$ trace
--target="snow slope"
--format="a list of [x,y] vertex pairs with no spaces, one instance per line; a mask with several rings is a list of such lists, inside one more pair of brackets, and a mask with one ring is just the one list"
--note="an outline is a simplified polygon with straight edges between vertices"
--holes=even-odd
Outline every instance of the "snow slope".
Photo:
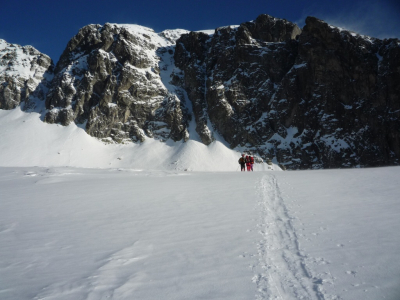
[[142,171],[122,169],[105,169],[17,167],[0,167],[0,298],[5,300],[26,299],[58,300],[103,299],[237,299],[400,299],[400,234],[399,167],[368,169],[249,173],[231,172]]
[[[46,167],[63,166],[90,168],[120,168],[152,170],[220,171],[237,171],[239,166],[237,162],[240,156],[239,152],[229,149],[221,142],[217,141],[208,146],[194,140],[190,140],[186,143],[162,142],[152,139],[147,139],[143,144],[105,144],[97,139],[90,136],[81,128],[73,124],[65,127],[60,125],[45,123],[41,121],[41,115],[35,112],[27,113],[22,111],[18,108],[8,111],[0,110],[0,166],[42,166]],[[256,164],[255,170],[268,170],[268,164]],[[279,166],[273,165],[272,169],[280,170]]]

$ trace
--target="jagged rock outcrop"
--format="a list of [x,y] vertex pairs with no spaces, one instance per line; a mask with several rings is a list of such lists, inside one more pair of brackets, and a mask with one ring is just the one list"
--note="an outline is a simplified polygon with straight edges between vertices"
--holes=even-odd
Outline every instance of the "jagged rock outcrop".
[[[226,27],[218,28],[211,37],[201,32],[184,35],[178,40],[174,57],[176,65],[184,71],[183,86],[186,90],[192,103],[197,126],[196,130],[206,144],[211,142],[211,132],[207,126],[208,118],[222,136],[234,147],[238,145],[247,133],[245,124],[257,117],[258,106],[264,106],[265,93],[272,93],[274,82],[278,82],[293,64],[295,57],[295,46],[292,41],[301,31],[296,25],[284,20],[274,19],[262,14],[256,21],[243,24],[237,28]],[[255,80],[263,85],[263,90],[254,85]],[[263,39],[255,41],[255,37]],[[269,49],[268,43],[273,43]]]
[[165,54],[170,56],[174,53],[168,49],[183,31],[166,31],[158,35],[150,29],[135,25],[122,26],[109,24],[103,26],[97,25],[90,25],[83,28],[78,33],[68,44],[55,69],[55,77],[46,99],[46,106],[49,111],[45,117],[45,122],[67,125],[72,122],[85,123],[87,133],[98,138],[113,140],[119,142],[126,140],[143,141],[145,136],[154,137],[164,140],[170,138],[175,141],[188,139],[187,124],[188,118],[186,109],[181,101],[175,94],[168,91],[163,84],[160,75],[161,58]]
[[207,48],[206,43],[209,39],[209,35],[199,32],[190,32],[190,33],[181,37],[180,42],[176,47],[174,56],[176,67],[184,69],[184,76],[180,78],[175,74],[175,83],[179,85],[183,79],[183,86],[187,92],[189,98],[192,104],[194,114],[196,122],[196,131],[199,135],[203,143],[207,145],[211,143],[214,139],[211,131],[208,126],[209,121],[208,112],[207,101],[205,101],[206,90],[206,85],[205,85],[207,76],[204,62]]
[[23,109],[33,109],[36,104],[36,100],[44,100],[51,81],[53,76],[53,63],[50,57],[40,52],[31,46],[22,46],[8,43],[0,38],[0,109],[12,109],[24,103]]
[[400,52],[399,41],[395,39],[381,41],[336,28],[316,18],[308,17],[302,33],[299,37],[298,56],[295,63],[297,67],[285,77],[271,104],[278,113],[274,115],[273,122],[298,129],[295,136],[298,145],[292,146],[291,153],[277,154],[280,161],[289,163],[298,160],[294,167],[347,167],[360,165],[369,166],[397,164],[400,156],[399,146],[400,136],[400,100],[399,85],[390,85],[391,81],[400,83]]
[[[202,136],[202,129],[207,122],[233,147],[241,146],[264,157],[276,157],[279,162],[291,169],[367,166],[398,164],[400,155],[400,48],[398,39],[378,40],[337,28],[313,17],[308,17],[304,29],[300,30],[295,24],[266,15],[261,15],[253,22],[244,23],[237,27],[219,27],[211,37],[201,33],[192,33],[184,35],[178,40],[174,57],[176,65],[182,70],[180,84],[187,92],[193,104],[195,117],[198,124],[197,132]],[[202,140],[207,142],[207,137]]]

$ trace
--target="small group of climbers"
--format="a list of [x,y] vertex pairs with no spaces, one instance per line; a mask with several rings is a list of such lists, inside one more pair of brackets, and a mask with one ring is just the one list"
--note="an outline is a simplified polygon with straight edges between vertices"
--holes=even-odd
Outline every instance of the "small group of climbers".
[[247,167],[247,171],[253,171],[254,160],[253,156],[248,156],[244,154],[242,154],[242,156],[238,161],[241,167],[241,171],[245,171],[245,167]]

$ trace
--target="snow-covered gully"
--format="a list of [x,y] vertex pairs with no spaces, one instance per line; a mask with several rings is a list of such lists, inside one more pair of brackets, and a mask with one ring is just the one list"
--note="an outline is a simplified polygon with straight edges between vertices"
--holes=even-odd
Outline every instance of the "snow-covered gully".
[[258,249],[259,261],[258,268],[254,269],[256,273],[253,280],[257,285],[257,295],[256,299],[283,299],[287,300],[294,299],[314,299],[318,300],[333,299],[339,299],[335,296],[328,296],[324,291],[322,287],[322,280],[312,276],[307,266],[308,258],[302,254],[299,244],[298,236],[292,222],[293,218],[290,214],[285,204],[276,176],[271,174],[267,174],[260,178],[257,186],[259,199],[258,203],[258,207],[261,212],[258,224],[260,234],[262,238],[257,245]]

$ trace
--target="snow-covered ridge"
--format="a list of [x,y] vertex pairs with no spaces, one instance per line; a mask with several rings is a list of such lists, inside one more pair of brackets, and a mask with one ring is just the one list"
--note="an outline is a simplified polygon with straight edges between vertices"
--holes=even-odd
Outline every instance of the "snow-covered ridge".
[[213,35],[215,32],[215,30],[210,30],[212,29],[208,30],[200,30],[195,32],[199,32],[204,33],[208,35]]
[[354,31],[342,27],[330,25],[328,26],[332,29],[333,29],[337,30],[342,33],[347,33],[354,37],[358,37],[363,39],[371,43],[373,43],[376,38],[369,36],[360,34]]
[[130,24],[108,23],[111,25],[118,27],[127,29],[130,33],[136,36],[144,37],[149,40],[154,44],[160,47],[164,47],[169,46],[175,44],[176,40],[183,34],[189,33],[189,30],[179,29],[168,29],[163,31],[157,34],[153,29],[139,25],[134,24]]
[[8,43],[4,40],[0,39],[0,75],[4,74],[9,76],[18,77],[25,79],[31,78],[38,84],[47,70],[47,68],[40,63],[40,60],[46,59],[50,59],[48,56],[40,52],[32,46],[21,46],[16,44],[12,44]]

